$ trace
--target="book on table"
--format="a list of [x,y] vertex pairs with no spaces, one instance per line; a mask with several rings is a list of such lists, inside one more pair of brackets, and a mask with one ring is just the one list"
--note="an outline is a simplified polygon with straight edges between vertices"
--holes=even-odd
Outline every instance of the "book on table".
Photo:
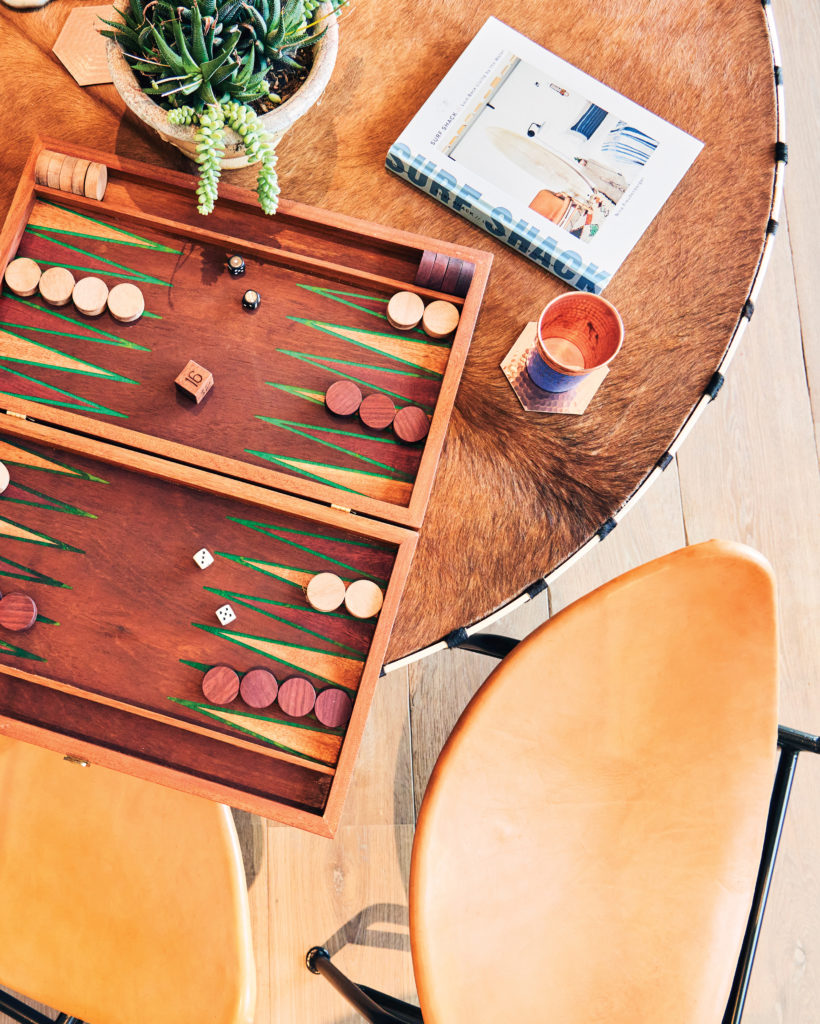
[[581,291],[601,292],[690,167],[702,147],[701,142],[533,42],[491,16],[389,150],[385,166],[394,173]]

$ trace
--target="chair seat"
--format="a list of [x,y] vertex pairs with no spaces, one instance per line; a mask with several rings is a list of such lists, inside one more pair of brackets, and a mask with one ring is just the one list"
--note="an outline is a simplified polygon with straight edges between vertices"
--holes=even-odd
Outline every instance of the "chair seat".
[[571,1024],[717,1024],[722,1018],[754,889],[776,759],[777,653],[773,577],[763,558],[739,545],[711,541],[654,561],[609,583],[554,617],[513,651],[483,685],[459,721],[437,764],[424,799],[414,844],[410,894],[411,943],[420,1003],[426,1024],[514,1021]]
[[245,879],[237,837],[228,808],[96,766],[82,767],[65,761],[60,754],[0,738],[0,984],[93,1024],[193,1024],[250,1024],[254,1014],[255,980]]

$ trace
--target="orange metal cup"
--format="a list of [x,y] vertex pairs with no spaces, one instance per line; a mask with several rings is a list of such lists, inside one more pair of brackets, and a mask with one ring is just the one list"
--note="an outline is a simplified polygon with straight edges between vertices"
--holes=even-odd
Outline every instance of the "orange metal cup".
[[616,308],[600,296],[584,293],[567,293],[556,298],[545,307],[538,319],[536,345],[529,358],[527,366],[528,373],[535,384],[543,390],[559,393],[571,390],[593,371],[606,365],[616,356],[622,345],[624,333],[623,322]]

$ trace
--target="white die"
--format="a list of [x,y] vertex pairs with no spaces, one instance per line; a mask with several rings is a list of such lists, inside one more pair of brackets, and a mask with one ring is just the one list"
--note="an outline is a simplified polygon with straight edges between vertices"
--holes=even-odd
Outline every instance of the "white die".
[[202,548],[194,554],[193,559],[199,567],[200,569],[204,569],[213,564],[214,558],[208,550],[207,548]]
[[236,619],[236,615],[229,603],[225,604],[216,610],[216,615],[220,623],[224,626],[229,624]]

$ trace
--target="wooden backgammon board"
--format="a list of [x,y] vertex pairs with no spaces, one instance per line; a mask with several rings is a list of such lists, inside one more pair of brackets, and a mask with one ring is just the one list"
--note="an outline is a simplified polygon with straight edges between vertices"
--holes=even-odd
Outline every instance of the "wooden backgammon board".
[[[263,216],[248,193],[227,187],[209,219],[195,214],[195,179],[56,142],[38,142],[27,163],[0,240],[0,273],[16,258],[100,280],[130,300],[138,288],[145,309],[128,323],[129,308],[87,315],[71,302],[56,306],[51,292],[4,288],[0,302],[0,457],[11,479],[0,499],[0,591],[34,598],[38,619],[29,630],[0,629],[0,731],[327,835],[334,832],[426,506],[492,259],[488,254],[285,202],[274,219]],[[242,675],[263,667],[278,681],[280,699],[264,708],[205,699],[202,676],[220,664]],[[387,303],[397,291],[414,291],[426,303],[449,301],[460,313],[454,335],[441,338],[390,322]],[[310,579],[328,571],[384,601],[375,617],[314,610],[304,592]],[[352,391],[372,400],[357,414],[333,415],[324,399],[329,386],[341,380],[342,414]],[[90,196],[67,188],[83,161],[105,168]],[[308,712],[294,695],[298,686],[324,700]],[[440,265],[442,281],[463,295],[431,288],[430,268]],[[381,417],[391,405],[404,414],[393,429]],[[353,707],[349,720],[338,725],[327,711]],[[201,569],[192,556],[205,547],[213,560]],[[49,172],[47,152],[68,158]],[[236,618],[224,622],[215,611],[228,604]]]

